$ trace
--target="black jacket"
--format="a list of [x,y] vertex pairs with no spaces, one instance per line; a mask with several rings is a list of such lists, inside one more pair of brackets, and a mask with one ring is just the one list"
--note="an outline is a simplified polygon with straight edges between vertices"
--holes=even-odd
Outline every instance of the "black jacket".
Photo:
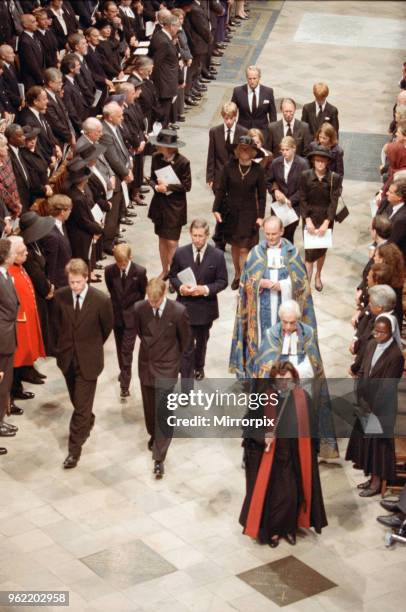
[[320,116],[318,110],[316,113],[316,105],[314,101],[303,105],[301,120],[307,123],[312,137],[314,137],[322,123],[326,122],[331,124],[335,129],[338,135],[339,128],[338,111],[336,107],[327,102],[326,103],[325,107]]
[[34,37],[32,38],[28,33],[24,32],[19,36],[18,45],[18,52],[22,81],[25,86],[25,91],[28,91],[29,88],[34,85],[42,85],[43,81],[43,71],[46,67],[45,62],[45,57],[42,46],[38,39]]
[[75,186],[69,190],[67,194],[72,200],[73,207],[70,216],[67,221],[66,225],[71,246],[73,257],[80,258],[88,262],[89,260],[89,252],[94,235],[101,235],[103,231],[100,225],[94,219],[91,212],[94,202],[90,189],[86,185],[84,194]]
[[[302,157],[305,157],[310,150],[311,135],[307,123],[295,119],[293,125],[293,135],[297,146],[296,153]],[[284,131],[283,120],[272,122],[269,128],[269,147],[275,158],[280,155],[280,143],[284,136]]]
[[[192,180],[189,160],[177,153],[171,163],[172,167],[180,182],[180,185],[169,185],[168,190],[173,192],[169,195],[155,191],[151,200],[148,216],[159,227],[175,228],[186,224],[187,220],[187,203],[186,194],[191,188]],[[155,170],[168,166],[168,163],[160,153],[156,153],[152,156],[151,171],[151,183],[155,189],[156,179]]]
[[69,117],[69,114],[64,101],[58,94],[54,94],[56,98],[52,97],[47,91],[48,104],[45,116],[55,136],[60,144],[70,143],[72,139],[72,132],[74,129],[71,121]]
[[49,164],[54,153],[54,148],[57,143],[56,139],[49,124],[48,123],[45,115],[42,115],[42,121],[39,120],[35,114],[31,111],[29,107],[25,107],[19,114],[18,121],[22,126],[27,125],[41,129],[38,138],[38,147],[41,154],[48,164]]
[[270,167],[267,179],[267,187],[272,196],[276,188],[281,191],[290,201],[297,214],[299,210],[300,198],[299,188],[301,176],[303,171],[309,169],[309,164],[307,160],[295,154],[288,176],[288,179],[285,183],[284,174],[284,159],[282,155],[273,160]]
[[174,97],[178,93],[179,77],[179,67],[177,51],[175,45],[164,32],[159,31],[153,34],[154,49],[153,53],[154,67],[151,77],[155,84],[159,98],[165,99]]
[[232,97],[232,101],[237,105],[239,112],[238,123],[248,129],[255,128],[265,130],[268,128],[270,123],[276,121],[277,116],[274,98],[273,88],[260,85],[259,98],[257,101],[257,108],[254,113],[250,110],[248,98],[248,85],[246,84],[234,88]]
[[6,92],[9,100],[13,108],[13,113],[17,112],[22,103],[22,100],[18,86],[18,84],[20,81],[15,68],[12,64],[8,68],[4,63],[3,68],[3,81]]
[[72,83],[67,79],[65,79],[63,87],[63,100],[76,134],[80,134],[82,124],[88,115],[88,107],[79,86],[76,82]]
[[123,289],[121,278],[121,272],[116,264],[111,264],[105,267],[105,279],[106,285],[111,297],[114,315],[114,327],[133,327],[135,323],[134,318],[134,304],[139,301],[145,299],[147,280],[146,269],[132,261],[126,279],[125,286]]
[[63,225],[63,235],[56,225],[55,225],[51,232],[39,242],[40,247],[46,261],[46,266],[47,276],[56,289],[66,286],[68,284],[65,272],[65,266],[72,257],[72,252],[66,228]]
[[[402,252],[406,262],[406,203],[391,217],[392,225],[391,233],[390,237],[390,241],[396,244]],[[390,214],[390,209],[386,212]]]
[[[219,189],[222,171],[225,164],[229,161],[232,156],[232,151],[227,149],[225,137],[225,128],[223,123],[209,129],[209,144],[206,169],[206,183],[213,182],[213,190]],[[234,134],[233,143],[238,143],[239,137],[247,133],[247,129],[239,124],[236,124]]]
[[57,57],[58,47],[58,42],[56,36],[52,30],[45,30],[43,34],[40,30],[37,30],[34,35],[40,43],[42,47],[44,55],[46,68],[52,67],[56,67],[58,59]]

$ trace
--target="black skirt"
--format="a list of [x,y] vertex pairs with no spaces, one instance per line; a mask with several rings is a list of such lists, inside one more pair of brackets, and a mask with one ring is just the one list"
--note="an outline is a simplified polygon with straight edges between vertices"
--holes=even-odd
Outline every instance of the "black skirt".
[[158,224],[154,224],[154,228],[155,234],[161,238],[169,240],[178,241],[180,237],[182,226],[172,227],[166,227]]

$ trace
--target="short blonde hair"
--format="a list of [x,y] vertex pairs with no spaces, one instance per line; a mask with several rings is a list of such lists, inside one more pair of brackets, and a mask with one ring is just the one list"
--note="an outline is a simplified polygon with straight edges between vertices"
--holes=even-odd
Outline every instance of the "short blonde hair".
[[89,269],[87,264],[82,259],[78,258],[72,258],[65,267],[65,273],[67,277],[69,274],[81,276],[87,278],[89,274]]
[[234,102],[229,101],[229,102],[224,103],[222,106],[221,113],[222,117],[232,117],[237,116],[238,112],[238,108]]
[[318,99],[322,99],[326,98],[329,94],[329,88],[327,84],[323,82],[318,82],[313,85],[313,93],[315,98]]
[[116,245],[113,249],[113,254],[116,261],[117,262],[121,262],[130,261],[132,258],[132,251],[131,246],[127,243],[121,243]]
[[166,283],[162,279],[158,278],[153,278],[149,280],[147,285],[146,292],[148,297],[153,300],[157,300],[161,298],[165,295],[166,291]]
[[48,207],[49,214],[54,217],[58,216],[62,211],[71,210],[72,208],[72,200],[68,196],[61,194],[55,194],[49,198],[47,203]]
[[297,147],[297,145],[295,139],[291,136],[285,136],[281,141],[279,146],[280,150],[283,146],[284,147],[296,149]]

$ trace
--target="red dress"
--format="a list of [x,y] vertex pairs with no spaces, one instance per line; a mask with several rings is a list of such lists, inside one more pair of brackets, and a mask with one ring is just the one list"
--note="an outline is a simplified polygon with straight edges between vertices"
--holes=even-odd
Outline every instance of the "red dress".
[[20,303],[17,318],[17,347],[14,357],[14,367],[31,366],[40,357],[45,357],[45,352],[33,285],[26,271],[22,266],[13,264],[8,270],[13,279],[16,292]]

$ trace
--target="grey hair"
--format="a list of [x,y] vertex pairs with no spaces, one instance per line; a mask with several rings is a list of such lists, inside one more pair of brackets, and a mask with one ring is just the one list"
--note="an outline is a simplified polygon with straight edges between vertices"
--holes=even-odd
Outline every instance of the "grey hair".
[[180,26],[180,22],[179,18],[174,15],[170,14],[169,15],[165,15],[162,20],[162,25],[165,26],[171,26],[173,25]]
[[257,72],[259,77],[261,77],[261,69],[258,67],[254,65],[251,65],[246,68],[246,76],[247,76],[249,71],[253,71]]
[[112,116],[117,109],[121,108],[119,104],[116,102],[110,102],[104,106],[102,110],[102,113],[104,118],[108,118]]
[[19,245],[24,244],[24,241],[21,235],[12,235],[7,238],[11,242],[10,253],[11,256],[15,256],[16,251]]
[[9,140],[12,137],[18,132],[22,130],[22,126],[18,124],[14,123],[13,123],[9,125],[8,125],[4,132],[5,137]]
[[102,129],[102,124],[99,119],[98,119],[94,117],[88,117],[82,124],[82,129],[84,133],[85,133],[90,130],[97,129],[95,128],[101,127]]
[[62,78],[62,74],[60,70],[56,68],[52,67],[50,67],[44,71],[44,80],[46,84],[56,81]]
[[396,294],[393,288],[385,284],[372,286],[368,289],[369,301],[375,306],[382,308],[383,311],[386,312],[393,310],[396,304],[397,299]]
[[290,313],[295,314],[296,318],[300,320],[301,314],[301,312],[299,304],[294,300],[287,300],[281,303],[278,311],[279,317],[283,317],[281,316],[286,313]]

